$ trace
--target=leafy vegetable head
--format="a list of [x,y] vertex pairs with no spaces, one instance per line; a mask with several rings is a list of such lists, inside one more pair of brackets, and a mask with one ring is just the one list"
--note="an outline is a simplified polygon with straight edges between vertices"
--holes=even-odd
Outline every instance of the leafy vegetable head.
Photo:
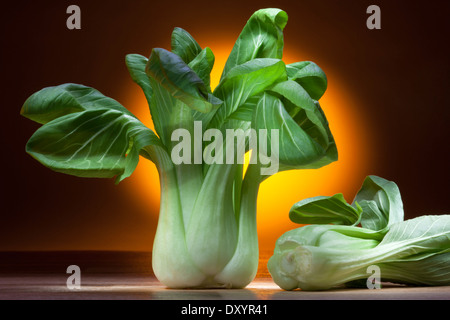
[[365,180],[352,205],[348,204],[341,194],[330,197],[317,197],[303,200],[293,206],[290,212],[291,221],[302,223],[317,223],[288,231],[278,239],[273,256],[269,259],[268,268],[275,282],[283,289],[323,290],[368,279],[369,275],[368,270],[370,266],[377,265],[380,269],[382,279],[393,282],[421,285],[450,285],[450,215],[425,216],[403,221],[403,207],[399,190],[395,183],[376,176],[369,176]]
[[[283,30],[287,22],[287,13],[278,9],[261,9],[251,16],[233,47],[217,87],[211,88],[210,75],[214,62],[214,56],[210,48],[202,48],[188,32],[181,28],[175,28],[172,34],[171,51],[160,48],[153,49],[149,58],[136,54],[127,55],[125,61],[132,79],[141,87],[147,100],[156,133],[147,128],[130,112],[116,101],[103,95],[95,89],[75,84],[67,84],[46,88],[32,95],[24,104],[21,114],[43,125],[30,138],[26,151],[43,164],[53,170],[81,177],[116,177],[117,183],[132,174],[141,156],[154,162],[159,171],[161,187],[160,215],[153,250],[153,269],[159,280],[170,287],[245,287],[256,274],[258,259],[258,246],[256,228],[256,202],[259,186],[262,180],[281,170],[321,167],[337,160],[337,149],[325,115],[317,100],[324,94],[328,82],[323,71],[314,62],[301,62],[287,65],[282,61],[283,43]],[[244,175],[243,163],[244,154],[237,150],[252,151],[252,160]],[[242,139],[237,138],[241,132],[245,133]],[[270,170],[274,161],[276,170]],[[215,160],[206,162],[206,158]]]

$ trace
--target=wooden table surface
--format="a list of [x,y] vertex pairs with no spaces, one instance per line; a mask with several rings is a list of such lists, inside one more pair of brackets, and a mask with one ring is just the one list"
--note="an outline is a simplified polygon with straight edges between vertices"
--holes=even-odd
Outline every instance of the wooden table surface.
[[[159,283],[152,273],[149,253],[109,252],[0,252],[0,300],[66,300],[75,299],[79,300],[94,299],[109,300],[113,299],[154,300],[350,300],[392,300],[396,299],[407,300],[450,300],[450,286],[442,287],[410,287],[388,284],[384,284],[382,289],[377,290],[345,288],[318,292],[308,292],[299,290],[291,291],[281,290],[272,280],[264,268],[259,270],[257,278],[245,289],[228,289],[182,290],[168,289]],[[66,272],[66,267],[73,264],[79,265],[81,270],[81,289],[68,289],[66,283],[69,276]]]
[[320,292],[308,292],[299,290],[293,291],[283,291],[269,279],[257,279],[244,289],[210,289],[182,290],[168,289],[163,286],[152,276],[139,274],[99,274],[82,276],[80,289],[68,289],[66,285],[67,277],[63,275],[43,274],[24,274],[16,275],[10,274],[0,276],[0,300],[56,300],[67,299],[84,300],[88,299],[109,300],[125,300],[129,299],[148,300],[395,300],[450,300],[450,287],[414,287],[386,286],[379,290],[359,289],[339,289]]

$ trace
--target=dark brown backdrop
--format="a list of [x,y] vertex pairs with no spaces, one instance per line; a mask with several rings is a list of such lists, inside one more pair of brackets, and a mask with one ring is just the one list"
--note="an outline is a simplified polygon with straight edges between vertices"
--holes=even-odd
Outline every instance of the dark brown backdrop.
[[[152,47],[168,45],[172,28],[179,25],[194,34],[209,32],[217,35],[230,34],[237,36],[251,13],[262,7],[279,7],[288,12],[290,18],[284,36],[294,42],[316,61],[331,65],[361,105],[379,143],[372,173],[397,181],[402,193],[407,217],[433,213],[448,213],[448,182],[449,176],[448,125],[450,101],[448,91],[450,76],[449,62],[450,50],[448,45],[450,5],[448,1],[337,1],[331,0],[311,1],[137,1],[16,1],[1,5],[1,107],[2,186],[0,206],[0,250],[91,249],[148,250],[152,241],[156,218],[123,194],[126,182],[116,187],[111,180],[82,179],[51,172],[24,153],[24,145],[38,125],[19,116],[21,105],[30,94],[46,86],[72,82],[93,86],[105,94],[119,100],[123,97],[123,87],[131,83],[123,60],[127,53],[149,54]],[[82,14],[82,30],[71,31],[66,28],[66,7],[71,4],[79,4]],[[370,31],[366,28],[366,7],[374,3],[381,7],[382,30]]]

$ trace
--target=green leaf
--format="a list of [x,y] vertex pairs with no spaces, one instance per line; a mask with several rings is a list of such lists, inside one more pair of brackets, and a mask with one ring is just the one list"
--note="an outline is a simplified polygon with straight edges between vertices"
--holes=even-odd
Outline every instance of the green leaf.
[[385,229],[387,231],[386,227],[388,224],[388,216],[380,210],[380,208],[376,202],[372,200],[361,200],[361,204],[354,202],[362,208],[363,214],[361,220],[362,225],[366,228],[374,230],[381,230]]
[[249,97],[244,104],[240,105],[238,109],[235,112],[231,113],[227,120],[228,121],[234,120],[243,121],[251,123],[253,119],[254,112],[256,109],[257,104],[260,98],[260,97],[256,95],[256,96]]
[[305,169],[318,168],[336,160],[337,160],[337,151],[333,140],[325,149],[311,136],[289,115],[280,99],[269,93],[265,92],[258,103],[255,113],[254,124],[257,130],[264,129],[268,129],[268,139],[267,146],[264,146],[259,150],[267,154],[277,153],[277,150],[271,150],[272,139],[271,134],[272,129],[278,130],[279,142],[278,158],[280,165],[280,170],[298,169],[300,168]]
[[254,13],[247,22],[236,42],[228,58],[222,74],[222,79],[236,66],[257,58],[272,58],[281,59],[284,44],[283,37],[283,31],[288,19],[286,12],[279,9],[268,8],[259,10]]
[[34,121],[43,124],[57,118],[68,114],[87,110],[108,109],[116,110],[135,118],[135,116],[114,99],[105,96],[95,89],[78,84],[68,83],[57,86],[44,88],[30,96],[25,102],[21,110],[21,115]]
[[49,122],[38,129],[29,140],[26,147],[27,152],[44,165],[55,171],[82,177],[110,178],[118,175],[117,183],[132,174],[137,164],[140,150],[144,147],[150,145],[159,145],[159,140],[154,133],[135,118],[116,110],[109,109],[98,109],[68,114]]
[[129,176],[134,170],[139,160],[139,154],[148,157],[147,153],[143,151],[143,147],[160,145],[159,139],[151,130],[147,128],[130,112],[117,101],[105,96],[95,89],[81,85],[68,83],[54,87],[45,88],[35,93],[27,99],[21,111],[22,115],[44,125],[37,130],[27,143],[26,151],[44,165],[56,171],[78,176],[93,177],[111,177],[117,175],[117,182]]
[[172,52],[180,57],[199,77],[203,82],[207,88],[209,93],[211,93],[210,84],[210,74],[214,64],[215,58],[213,53],[210,48],[202,49],[195,39],[185,30],[181,28],[174,28],[172,35],[171,42]]
[[171,123],[171,115],[178,100],[191,110],[193,119],[204,122],[209,121],[213,114],[211,111],[219,107],[222,101],[209,93],[204,83],[199,77],[180,57],[175,54],[163,49],[155,48],[152,52],[146,68],[146,72],[150,77],[150,83],[153,90],[153,94],[150,104],[150,109],[155,129],[165,146],[169,148],[171,144],[170,138],[172,133],[173,127]]
[[[404,251],[404,247],[416,248],[420,247],[420,250],[431,250],[428,252],[434,254],[440,251],[446,252],[450,252],[450,215],[426,215],[395,223],[393,223],[380,244],[380,250],[382,250],[382,246],[391,246],[391,249],[396,242]],[[409,258],[413,260],[416,258],[423,258],[423,256],[414,255],[414,249],[413,249],[407,253],[413,255]],[[417,254],[419,250],[415,250]]]
[[358,206],[355,208],[346,202],[342,194],[337,194],[331,197],[325,196],[319,196],[303,200],[293,205],[289,213],[290,221],[301,224],[325,224],[348,225],[353,225],[359,222],[360,215],[363,210]]
[[210,74],[212,70],[214,64],[215,58],[213,53],[210,48],[205,48],[191,61],[189,62],[188,66],[196,73],[206,86],[208,92],[211,93],[210,80]]
[[[146,73],[150,76],[165,89],[175,98],[180,100],[192,109],[205,113],[209,112],[217,107],[221,104],[220,100],[208,93],[207,88],[204,83],[199,77],[179,56],[164,49],[159,48],[155,48],[152,52],[146,68]],[[156,89],[152,86],[155,91]]]
[[172,33],[171,42],[171,46],[172,52],[179,56],[187,65],[193,60],[200,54],[202,50],[200,46],[194,38],[185,30],[181,28],[175,27]]
[[148,61],[147,58],[138,54],[128,54],[126,57],[126,64],[129,71],[130,75],[134,82],[138,84],[141,87],[148,102],[148,104],[151,100],[152,92],[153,92],[148,75],[145,72],[146,65]]
[[270,92],[276,94],[282,99],[283,103],[289,114],[297,123],[304,130],[317,142],[324,148],[326,149],[333,139],[328,127],[328,123],[323,113],[320,108],[301,85],[294,81],[290,80],[275,84],[275,87],[270,88]]
[[325,74],[322,69],[313,62],[307,61],[303,61],[301,62],[297,62],[286,66],[289,80],[295,81],[301,85],[308,93],[313,99],[318,100],[322,97],[325,92],[327,88],[327,78]]
[[150,111],[155,130],[162,142],[166,146],[170,146],[170,139],[171,133],[170,122],[172,110],[177,100],[158,82],[154,79],[150,77],[150,82],[153,89],[153,94],[149,106]]
[[241,65],[234,67],[219,84],[214,91],[214,95],[223,100],[223,104],[216,112],[210,124],[211,127],[220,128],[227,118],[246,102],[251,97],[259,94],[277,82],[286,80],[285,64],[279,59],[255,59]]
[[361,218],[361,225],[366,228],[376,230],[388,229],[392,224],[403,221],[404,217],[403,204],[398,186],[393,182],[373,175],[366,177],[353,202],[358,204],[362,207],[363,211]]
[[[319,168],[338,160],[338,152],[334,138],[329,127],[328,121],[326,118],[325,114],[320,105],[319,101],[314,101],[316,108],[315,113],[322,123],[327,133],[328,140],[328,144],[326,148],[326,154],[320,159],[315,162],[315,166],[310,168]],[[321,133],[321,130],[316,130],[313,128],[304,128],[320,145],[319,135],[315,132]],[[296,119],[297,123],[299,120],[297,115]],[[306,126],[302,126],[302,128]]]

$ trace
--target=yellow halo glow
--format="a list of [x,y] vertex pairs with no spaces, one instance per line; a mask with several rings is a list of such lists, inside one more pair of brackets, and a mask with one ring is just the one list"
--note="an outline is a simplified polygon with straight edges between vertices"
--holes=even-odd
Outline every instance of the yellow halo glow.
[[[322,195],[332,195],[336,193],[343,193],[347,200],[351,202],[353,196],[360,186],[365,176],[369,173],[373,141],[371,139],[368,128],[362,125],[364,116],[346,89],[341,83],[338,74],[333,73],[332,67],[321,65],[328,77],[328,87],[327,91],[320,101],[328,120],[337,145],[339,156],[338,161],[320,169],[310,170],[295,170],[277,173],[262,183],[258,197],[258,232],[261,250],[269,250],[273,249],[276,239],[288,230],[295,228],[300,226],[291,222],[288,217],[289,210],[293,204],[305,198]],[[159,180],[156,168],[150,161],[140,161],[129,186],[130,194],[139,200],[154,213],[159,206]],[[144,124],[153,129],[147,103],[138,86],[134,85],[126,90],[126,106],[132,106],[131,110]],[[216,57],[215,65],[211,75],[211,84],[213,88],[218,84],[223,67],[235,40],[229,40],[210,46]],[[285,50],[283,61],[290,63],[300,60],[295,51]],[[205,39],[204,43],[213,43],[215,39]]]

